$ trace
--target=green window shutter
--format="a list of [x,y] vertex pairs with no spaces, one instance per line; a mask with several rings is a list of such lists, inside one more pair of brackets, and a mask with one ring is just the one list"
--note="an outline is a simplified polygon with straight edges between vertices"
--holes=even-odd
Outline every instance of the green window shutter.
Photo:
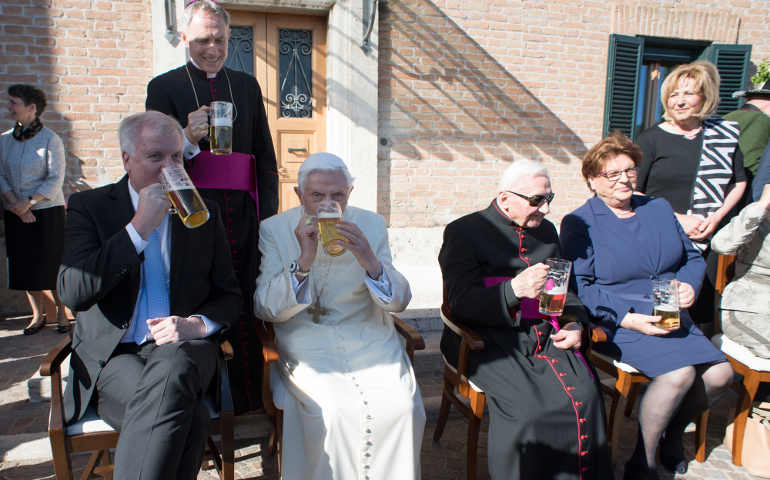
[[610,34],[606,88],[604,123],[602,135],[604,138],[610,131],[619,130],[633,139],[637,135],[634,131],[638,91],[638,80],[641,63],[643,47],[643,39],[626,35]]
[[720,101],[716,114],[723,115],[741,107],[744,102],[744,98],[733,98],[732,93],[738,90],[743,90],[747,85],[751,51],[751,45],[729,44],[713,44],[705,49],[700,59],[707,60],[715,64],[720,74]]

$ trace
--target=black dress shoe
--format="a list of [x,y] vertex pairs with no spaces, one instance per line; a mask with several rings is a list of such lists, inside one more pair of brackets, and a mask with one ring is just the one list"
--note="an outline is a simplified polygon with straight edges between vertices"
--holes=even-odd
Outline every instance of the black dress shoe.
[[660,478],[655,470],[645,465],[640,465],[629,461],[625,466],[624,471],[623,480],[660,480]]
[[41,321],[37,323],[23,329],[23,334],[26,335],[32,335],[36,333],[42,329],[45,325],[45,321],[41,319]]
[[57,325],[56,331],[59,333],[66,333],[70,331],[70,326],[68,325]]
[[658,448],[661,465],[667,470],[674,473],[683,474],[687,472],[689,462],[685,459],[683,446],[681,442],[681,437],[676,440],[669,440],[669,437],[664,435],[659,444]]
[[688,461],[684,458],[673,456],[669,456],[661,452],[660,455],[660,462],[663,467],[667,470],[673,473],[678,474],[685,474],[688,469]]

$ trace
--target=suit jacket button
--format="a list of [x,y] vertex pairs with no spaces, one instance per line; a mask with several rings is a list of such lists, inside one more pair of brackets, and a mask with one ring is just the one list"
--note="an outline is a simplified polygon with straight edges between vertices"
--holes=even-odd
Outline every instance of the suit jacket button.
[[100,368],[103,368],[106,364],[106,362],[102,360],[98,361],[98,364]]

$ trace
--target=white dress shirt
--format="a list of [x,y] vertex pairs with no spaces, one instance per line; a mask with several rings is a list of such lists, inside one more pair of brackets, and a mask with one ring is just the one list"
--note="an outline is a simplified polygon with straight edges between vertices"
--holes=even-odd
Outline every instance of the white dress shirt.
[[[170,266],[170,250],[171,246],[169,240],[169,215],[166,215],[156,229],[160,237],[161,249],[161,253],[167,278],[169,278]],[[140,338],[136,338],[137,333],[136,326],[136,321],[142,321],[146,322],[147,319],[136,319],[136,305],[128,328],[121,339],[121,343],[129,343],[134,342],[140,345],[153,339],[152,335],[148,329],[145,335]],[[141,237],[132,224],[129,222],[125,228],[136,250],[137,254],[141,254],[147,246],[149,242]],[[221,329],[221,325],[212,321],[204,315],[200,314],[193,314],[203,320],[206,330],[204,337],[208,337]],[[134,210],[138,209],[139,195],[129,181],[127,182],[130,197]],[[143,281],[140,275],[140,292],[144,287]],[[140,293],[136,299],[141,297]],[[168,284],[166,288],[171,288]]]

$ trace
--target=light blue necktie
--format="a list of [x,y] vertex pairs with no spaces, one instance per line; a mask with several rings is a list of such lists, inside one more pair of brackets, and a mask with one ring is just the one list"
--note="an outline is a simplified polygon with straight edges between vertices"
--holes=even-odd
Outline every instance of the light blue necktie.
[[157,228],[151,232],[148,238],[149,243],[144,250],[144,259],[142,273],[144,287],[137,305],[133,338],[136,343],[141,345],[147,338],[149,331],[146,320],[150,318],[165,317],[170,314],[169,298],[167,276],[161,251],[161,241]]

